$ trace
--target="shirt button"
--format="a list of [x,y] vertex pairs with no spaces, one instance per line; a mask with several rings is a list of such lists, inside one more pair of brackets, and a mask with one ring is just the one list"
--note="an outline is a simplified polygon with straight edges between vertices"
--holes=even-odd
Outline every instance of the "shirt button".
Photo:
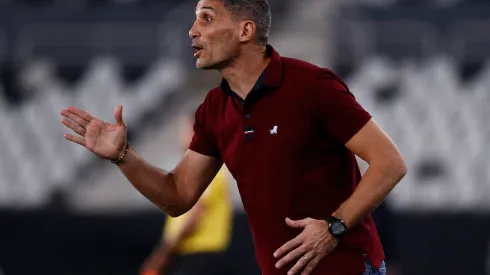
[[249,119],[250,118],[250,114],[246,114],[245,117],[245,118]]

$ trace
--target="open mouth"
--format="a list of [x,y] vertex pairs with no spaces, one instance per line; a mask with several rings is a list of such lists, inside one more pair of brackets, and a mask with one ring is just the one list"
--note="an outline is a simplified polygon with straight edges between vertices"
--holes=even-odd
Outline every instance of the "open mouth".
[[192,47],[194,50],[194,57],[196,57],[200,54],[203,49],[203,48],[199,46],[193,45]]

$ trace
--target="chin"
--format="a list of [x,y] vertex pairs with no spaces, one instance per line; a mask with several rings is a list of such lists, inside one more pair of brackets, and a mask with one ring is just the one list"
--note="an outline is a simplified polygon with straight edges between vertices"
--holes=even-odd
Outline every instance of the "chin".
[[208,64],[202,64],[198,62],[196,62],[196,67],[199,69],[206,70],[213,69],[208,66],[206,65]]
[[199,69],[206,70],[212,70],[219,69],[216,65],[218,64],[213,63],[199,62],[199,59],[196,63],[196,67]]
[[199,58],[196,62],[196,67],[200,69],[207,70],[221,70],[229,65],[229,61],[227,60],[220,61],[216,62],[207,62],[203,60],[199,60]]

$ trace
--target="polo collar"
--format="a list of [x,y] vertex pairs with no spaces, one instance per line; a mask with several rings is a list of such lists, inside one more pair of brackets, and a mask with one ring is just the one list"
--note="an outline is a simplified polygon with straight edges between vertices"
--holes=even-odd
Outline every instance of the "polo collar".
[[[279,54],[271,45],[267,44],[266,47],[266,55],[272,58],[271,59],[265,70],[261,74],[256,84],[254,85],[253,90],[258,90],[264,87],[275,88],[279,88],[282,82],[283,70],[281,58]],[[230,95],[236,95],[231,89],[228,82],[223,78],[222,79],[220,85],[221,90],[226,93]]]

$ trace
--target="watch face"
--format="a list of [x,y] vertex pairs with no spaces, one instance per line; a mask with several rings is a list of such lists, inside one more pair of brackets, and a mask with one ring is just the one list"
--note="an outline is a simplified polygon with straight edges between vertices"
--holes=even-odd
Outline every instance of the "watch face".
[[344,232],[344,228],[342,224],[337,222],[333,224],[332,225],[332,232],[335,234],[340,234]]

